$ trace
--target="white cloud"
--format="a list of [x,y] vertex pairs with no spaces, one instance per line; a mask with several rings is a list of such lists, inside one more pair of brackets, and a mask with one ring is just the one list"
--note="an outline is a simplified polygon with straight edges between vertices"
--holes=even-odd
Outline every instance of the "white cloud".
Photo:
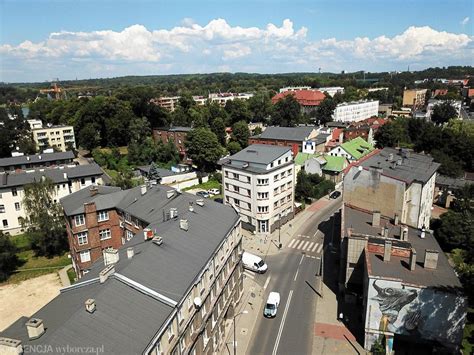
[[463,26],[464,26],[468,24],[470,20],[470,17],[466,17],[459,23]]
[[[45,40],[37,42],[25,41],[17,45],[9,44],[0,45],[0,53],[5,60],[0,72],[0,80],[42,80],[38,65],[49,68],[53,76],[77,76],[82,77],[97,76],[102,67],[105,75],[114,75],[156,73],[212,72],[225,68],[240,72],[246,68],[261,72],[316,71],[319,66],[326,70],[392,70],[412,64],[421,68],[435,65],[470,64],[474,55],[474,38],[467,35],[439,31],[427,26],[421,27],[410,27],[400,34],[390,37],[383,35],[375,38],[361,37],[343,40],[332,38],[317,40],[307,39],[308,30],[304,27],[296,28],[291,20],[285,19],[281,25],[269,24],[261,28],[234,26],[223,19],[215,19],[204,25],[198,25],[193,19],[185,18],[179,26],[168,29],[148,29],[138,24],[126,28],[121,31],[106,30],[87,32],[72,32],[64,31],[51,33]],[[23,68],[24,75],[19,78],[13,69]],[[60,68],[65,72],[54,75],[55,68]],[[469,18],[462,21],[467,23]]]

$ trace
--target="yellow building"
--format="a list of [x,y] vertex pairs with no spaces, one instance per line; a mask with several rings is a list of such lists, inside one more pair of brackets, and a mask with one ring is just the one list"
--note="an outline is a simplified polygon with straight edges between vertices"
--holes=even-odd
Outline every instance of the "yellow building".
[[63,151],[71,150],[76,148],[74,130],[73,126],[57,125],[59,126],[54,126],[39,128],[32,129],[33,137],[38,149],[41,150],[50,147],[56,147],[58,150]]
[[416,107],[420,107],[425,105],[427,90],[428,89],[414,89],[412,90],[404,90],[403,99],[403,106]]

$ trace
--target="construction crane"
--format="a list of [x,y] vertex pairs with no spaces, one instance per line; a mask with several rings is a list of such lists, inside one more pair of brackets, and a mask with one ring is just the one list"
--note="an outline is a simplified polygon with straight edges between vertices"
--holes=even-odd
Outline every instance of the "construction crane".
[[50,94],[54,94],[54,98],[57,100],[61,99],[61,98],[65,97],[66,94],[64,90],[58,86],[56,82],[55,82],[51,84],[51,88],[47,89],[40,89],[40,93],[50,95]]

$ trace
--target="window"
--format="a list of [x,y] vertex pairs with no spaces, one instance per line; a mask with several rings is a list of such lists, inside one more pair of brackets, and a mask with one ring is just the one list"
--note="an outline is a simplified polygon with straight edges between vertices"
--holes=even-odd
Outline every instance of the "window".
[[251,177],[249,176],[247,176],[247,182],[250,183],[251,181]]
[[206,312],[206,307],[205,302],[202,306],[201,313],[202,318],[205,318]]
[[258,212],[261,213],[268,213],[268,206],[258,206]]
[[126,231],[126,237],[127,241],[131,240],[132,239],[134,235],[131,231],[127,230]]
[[131,217],[129,213],[125,213],[125,217],[124,215],[125,221],[130,223],[131,221]]
[[85,251],[80,251],[80,258],[81,262],[87,262],[91,260],[90,257],[90,250],[83,250]]
[[91,177],[91,181],[94,185],[96,181],[96,178],[95,177]]
[[8,222],[5,218],[3,221],[3,227],[8,227]]
[[79,215],[76,215],[75,218],[75,226],[80,226],[85,224],[85,219],[83,214]]
[[270,167],[272,168],[274,165],[273,161],[272,163],[271,161]]
[[278,165],[282,164],[281,163],[281,159],[278,160]]
[[0,213],[5,213],[5,209],[4,205],[0,205]]
[[285,162],[288,162],[289,158],[288,155],[285,159]]
[[277,188],[274,188],[274,196],[278,195],[279,191],[279,190],[278,186]]
[[240,192],[240,188],[239,187],[234,185],[233,188],[234,188],[234,192],[240,193],[238,192]]
[[98,220],[99,222],[108,220],[109,218],[108,211],[99,211],[97,215],[98,216]]
[[103,229],[105,230],[100,230],[99,233],[100,240],[104,240],[112,238],[111,237],[111,230],[109,229]]
[[180,347],[183,354],[186,347],[185,337],[183,336],[180,340]]
[[82,232],[77,234],[78,245],[84,245],[88,243],[87,232]]
[[257,195],[258,199],[268,199],[268,192],[258,192]]
[[85,185],[85,178],[81,178],[81,185]]
[[182,310],[180,309],[178,313],[178,322],[181,323],[184,319],[182,314]]
[[277,208],[278,206],[278,201],[274,202],[274,208]]
[[167,332],[168,334],[168,339],[170,340],[172,339],[174,335],[172,327],[172,326],[171,324],[168,328]]
[[257,179],[257,185],[268,185],[269,181],[269,179]]
[[234,179],[238,180],[239,178],[239,174],[234,173],[233,176]]
[[279,179],[279,175],[277,174],[275,175],[274,176],[274,182],[278,181]]
[[237,206],[241,205],[240,204],[240,200],[236,199],[234,199],[234,204]]
[[13,196],[17,196],[18,194],[18,193],[16,188],[12,188],[12,194]]

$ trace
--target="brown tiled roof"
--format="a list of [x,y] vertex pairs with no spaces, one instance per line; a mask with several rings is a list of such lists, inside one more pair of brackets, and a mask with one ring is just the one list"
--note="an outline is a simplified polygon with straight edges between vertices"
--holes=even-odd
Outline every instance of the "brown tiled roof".
[[272,99],[272,103],[274,104],[288,95],[293,95],[300,105],[305,106],[317,106],[327,97],[322,92],[315,90],[299,90],[295,91],[288,91],[275,95]]

